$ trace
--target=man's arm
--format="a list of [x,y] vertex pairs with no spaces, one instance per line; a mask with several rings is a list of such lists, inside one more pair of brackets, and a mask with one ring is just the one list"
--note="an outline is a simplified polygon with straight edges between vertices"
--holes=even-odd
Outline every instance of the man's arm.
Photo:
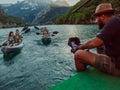
[[103,44],[104,43],[100,38],[96,37],[95,37],[91,39],[87,42],[86,43],[79,46],[78,45],[78,49],[84,49],[82,50],[87,49],[91,49],[99,46]]

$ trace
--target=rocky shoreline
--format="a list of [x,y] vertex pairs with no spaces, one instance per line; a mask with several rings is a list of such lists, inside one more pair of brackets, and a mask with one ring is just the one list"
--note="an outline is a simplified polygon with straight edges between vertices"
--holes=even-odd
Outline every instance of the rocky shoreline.
[[9,24],[11,23],[6,23],[4,24],[0,22],[0,28],[6,28],[19,27],[23,27],[24,25],[25,24],[18,25],[15,23]]

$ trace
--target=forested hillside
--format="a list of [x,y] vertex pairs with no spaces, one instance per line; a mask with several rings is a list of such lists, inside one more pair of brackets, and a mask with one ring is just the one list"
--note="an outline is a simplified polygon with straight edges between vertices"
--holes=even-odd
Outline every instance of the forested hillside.
[[13,27],[19,26],[23,26],[25,24],[24,21],[16,17],[10,16],[7,15],[1,7],[0,8],[0,28]]
[[93,15],[97,5],[101,3],[110,3],[114,6],[112,7],[118,12],[116,13],[120,13],[120,0],[89,0],[89,2],[85,4],[82,8],[80,8],[77,12],[73,13],[72,12],[86,1],[87,0],[80,0],[80,2],[79,2],[74,6],[71,8],[69,12],[63,15],[56,19],[55,23],[58,24],[87,24],[94,23],[94,16]]

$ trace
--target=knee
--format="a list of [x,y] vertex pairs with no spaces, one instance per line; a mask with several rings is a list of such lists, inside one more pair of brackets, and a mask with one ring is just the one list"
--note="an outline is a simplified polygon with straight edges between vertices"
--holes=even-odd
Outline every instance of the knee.
[[80,50],[76,51],[74,55],[75,59],[76,59],[84,57],[84,51],[83,50]]

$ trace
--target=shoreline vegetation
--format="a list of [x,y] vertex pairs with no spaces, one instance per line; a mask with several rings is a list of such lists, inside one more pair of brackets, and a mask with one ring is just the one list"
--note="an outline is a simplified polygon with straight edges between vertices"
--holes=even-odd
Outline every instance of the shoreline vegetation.
[[[98,4],[103,3],[111,3],[113,5],[113,9],[114,7],[116,11],[117,12],[115,13],[120,15],[120,0],[91,0],[76,12],[74,13],[72,13],[73,11],[85,2],[85,0],[80,0],[77,4],[72,7],[71,8],[66,14],[59,16],[61,17],[56,18],[56,19],[52,25],[54,24],[57,25],[82,25],[84,24],[85,25],[95,24],[95,17],[93,16],[95,9],[96,8]],[[18,27],[29,26],[33,25],[34,27],[34,24],[29,24],[25,23],[22,19],[16,17],[5,15],[1,15],[0,18],[0,28],[7,28]],[[3,10],[2,12],[4,12]]]
[[7,15],[4,11],[0,5],[0,28],[8,28],[17,27],[21,27],[27,25],[22,19],[14,16]]
[[95,10],[98,5],[98,4],[103,3],[110,3],[114,6],[112,7],[117,11],[114,13],[119,14],[120,14],[120,0],[91,0],[87,3],[81,8],[77,11],[78,12],[73,13],[74,10],[83,4],[86,0],[81,0],[69,10],[69,12],[59,17],[55,20],[55,24],[89,24],[93,23],[94,24],[95,19],[94,15],[93,15]]
[[1,15],[0,18],[0,28],[8,28],[17,27],[21,27],[27,24],[21,19],[13,16],[3,15]]

